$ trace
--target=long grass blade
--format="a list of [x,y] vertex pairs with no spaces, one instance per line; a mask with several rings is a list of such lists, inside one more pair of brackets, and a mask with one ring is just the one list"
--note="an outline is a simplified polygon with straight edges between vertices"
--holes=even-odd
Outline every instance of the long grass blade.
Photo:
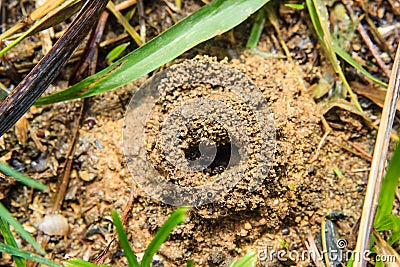
[[135,254],[130,246],[128,239],[124,230],[123,227],[122,223],[116,211],[112,211],[111,215],[113,220],[113,222],[116,228],[120,244],[124,252],[128,262],[129,266],[130,267],[140,267]]
[[400,176],[400,144],[397,144],[396,148],[391,159],[384,179],[382,183],[382,186],[378,201],[378,205],[374,223],[374,228],[379,228],[381,225],[385,216],[390,215],[392,212],[395,195],[398,185],[398,180]]
[[[0,231],[3,237],[6,244],[12,247],[17,248],[18,248],[18,246],[11,231],[9,227],[9,225],[4,219],[0,218]],[[17,256],[13,256],[13,259],[17,267],[26,267],[26,261],[22,258]]]
[[[386,96],[381,118],[380,125],[377,136],[367,187],[359,229],[356,248],[357,254],[361,255],[369,249],[371,232],[377,207],[377,202],[380,192],[385,166],[392,127],[396,112],[396,106],[399,95],[400,85],[400,45],[398,45],[396,56],[393,67]],[[366,260],[362,256],[360,260],[354,262],[354,267],[361,267],[366,265]]]
[[2,162],[0,162],[0,172],[1,172],[12,177],[19,182],[26,185],[39,190],[47,190],[47,186],[42,184],[35,180],[17,171],[8,165]]
[[152,71],[164,64],[174,59],[191,48],[215,36],[223,33],[231,29],[242,22],[270,0],[216,0],[204,6],[147,43],[119,60],[109,67],[98,73],[85,79],[79,83],[72,86],[63,91],[38,99],[36,105],[48,104],[62,101],[92,96],[104,92],[115,89]]
[[188,209],[187,207],[180,207],[174,211],[157,232],[153,239],[149,245],[146,249],[141,263],[141,267],[149,267],[152,261],[153,256],[158,250],[162,243],[164,243],[173,229],[178,225],[185,221],[185,214]]
[[333,47],[337,55],[338,55],[343,59],[349,64],[358,70],[363,74],[374,82],[386,88],[387,88],[387,84],[381,81],[375,77],[371,74],[356,61],[345,51],[340,47],[337,45],[336,41],[333,41]]
[[42,257],[38,255],[32,253],[28,251],[26,251],[1,243],[0,244],[0,252],[2,252],[10,254],[14,256],[20,257],[25,259],[28,260],[34,261],[39,263],[53,267],[61,267],[63,266],[59,264],[48,259]]
[[[0,217],[5,220],[8,224],[12,225],[16,231],[20,234],[20,236],[33,246],[38,252],[44,255],[45,253],[44,249],[38,244],[35,240],[23,227],[12,215],[3,205],[4,204],[0,203]],[[15,255],[18,256],[20,255]]]

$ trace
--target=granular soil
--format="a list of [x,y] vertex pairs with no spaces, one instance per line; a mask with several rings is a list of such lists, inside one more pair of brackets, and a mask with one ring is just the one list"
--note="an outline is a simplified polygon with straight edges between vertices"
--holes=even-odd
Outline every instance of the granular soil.
[[[320,230],[320,225],[325,217],[333,213],[340,213],[336,220],[339,235],[348,239],[349,248],[355,245],[351,239],[353,228],[360,215],[367,172],[359,171],[367,168],[367,162],[341,149],[336,141],[341,139],[333,135],[322,141],[324,133],[321,127],[321,118],[317,106],[304,88],[296,66],[285,61],[271,60],[245,54],[238,59],[218,62],[244,73],[262,93],[273,115],[276,139],[274,157],[268,174],[263,181],[254,191],[250,191],[245,178],[230,192],[214,203],[194,208],[189,211],[187,222],[175,228],[170,237],[162,246],[156,260],[167,266],[183,266],[188,259],[193,259],[196,266],[227,266],[232,259],[243,255],[252,248],[264,253],[266,249],[285,250],[305,250],[304,241],[309,232],[316,237]],[[121,213],[133,189],[134,199],[130,217],[127,222],[126,230],[134,251],[140,256],[156,232],[174,208],[150,197],[132,182],[132,178],[125,165],[130,163],[124,160],[122,139],[124,107],[121,102],[126,102],[133,88],[141,84],[143,79],[114,92],[96,96],[91,106],[90,115],[96,123],[82,126],[77,146],[76,159],[71,176],[71,181],[63,207],[63,215],[68,218],[70,229],[67,239],[52,236],[47,248],[55,258],[78,257],[91,260],[100,253],[114,237],[109,213],[114,209]],[[201,126],[195,121],[182,140],[182,150],[190,154],[191,145],[196,144],[204,137],[213,138],[222,146],[227,142],[226,133],[217,125],[200,132]],[[73,101],[34,111],[31,127],[35,130],[49,127],[47,117],[55,118],[67,110],[76,110],[78,103]],[[26,209],[19,207],[21,211],[29,214],[30,220],[23,225],[34,233],[49,205],[48,193],[39,193]],[[225,88],[202,83],[171,91],[169,103],[185,98],[197,97],[208,92],[229,93]],[[177,176],[175,183],[185,185],[200,185],[216,179],[221,173],[213,174],[211,168],[197,177]],[[63,135],[53,134],[50,127],[46,137],[53,136],[51,141],[66,149],[70,138],[71,130],[63,127]],[[105,263],[127,264],[118,246],[112,245]],[[157,157],[158,146],[149,145],[148,151],[154,154],[151,161],[157,164],[159,169],[167,173],[171,171],[163,157]],[[60,162],[62,155],[58,152],[37,157],[32,161]],[[291,263],[274,258],[259,262],[261,266],[277,266]],[[30,195],[16,191],[11,196],[12,202],[25,203]],[[6,149],[16,142],[11,134],[3,136],[3,145]],[[162,107],[162,98],[155,107],[156,115],[168,114],[169,109]],[[365,136],[358,140],[371,149],[373,136]],[[52,168],[45,168],[40,175],[44,177],[52,177]],[[339,167],[344,176],[340,179],[332,171],[334,167]],[[147,124],[148,144],[152,143],[151,135],[155,132]],[[20,161],[28,162],[28,155],[22,153],[18,156]],[[204,57],[196,60],[215,62],[213,58]],[[306,260],[297,262],[298,266],[311,262]],[[221,160],[214,167],[225,166]],[[26,148],[35,148],[34,144],[30,142]],[[252,176],[247,170],[245,175]]]

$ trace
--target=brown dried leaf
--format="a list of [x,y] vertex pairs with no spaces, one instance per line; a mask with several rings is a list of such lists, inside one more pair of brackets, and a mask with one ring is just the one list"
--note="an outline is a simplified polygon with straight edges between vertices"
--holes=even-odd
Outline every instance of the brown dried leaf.
[[[383,107],[384,102],[386,94],[386,90],[383,90],[369,86],[356,82],[352,82],[351,84],[352,88],[356,91],[356,93],[365,97],[369,99],[373,102],[380,107]],[[396,108],[399,112],[400,110],[400,102],[397,102]]]
[[346,110],[350,112],[358,115],[364,118],[365,117],[362,112],[360,112],[356,106],[352,103],[340,98],[332,98],[327,101],[320,104],[319,103],[319,108],[322,115],[326,114],[328,111],[335,107],[338,107],[342,109]]
[[22,118],[15,124],[15,133],[19,143],[24,146],[26,145],[28,137],[28,122],[25,116],[24,117],[20,117]]

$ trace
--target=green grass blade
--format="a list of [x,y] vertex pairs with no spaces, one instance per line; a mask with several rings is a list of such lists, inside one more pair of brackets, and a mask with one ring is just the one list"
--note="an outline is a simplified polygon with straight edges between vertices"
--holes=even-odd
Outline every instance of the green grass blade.
[[[335,54],[339,55],[343,59],[349,64],[358,70],[367,77],[376,83],[387,88],[387,84],[383,82],[376,78],[365,69],[357,62],[333,40],[330,34],[329,29],[327,25],[326,8],[323,2],[319,0],[307,0],[307,7],[314,26],[316,32],[319,38],[320,42],[333,66],[335,70],[338,74],[343,73],[341,69],[337,62],[338,62]],[[318,6],[320,11],[318,13],[316,6]]]
[[125,50],[130,43],[124,43],[120,45],[119,45],[114,48],[108,53],[106,57],[106,61],[110,64],[120,56]]
[[375,77],[371,74],[356,61],[345,51],[340,47],[339,47],[335,41],[333,41],[333,47],[337,55],[338,55],[343,59],[349,64],[358,70],[363,74],[374,82],[386,88],[387,86],[387,84],[381,81]]
[[11,176],[15,179],[21,183],[39,190],[46,190],[47,188],[48,187],[27,176],[13,169],[13,168],[6,164],[2,162],[0,162],[0,172],[1,172],[7,175]]
[[391,159],[385,176],[383,180],[381,190],[378,201],[378,205],[374,223],[374,228],[380,228],[385,221],[385,216],[390,215],[392,212],[394,199],[398,184],[398,179],[400,176],[400,144],[397,144],[396,148]]
[[116,211],[112,211],[111,215],[113,220],[113,222],[116,228],[120,244],[124,252],[130,267],[138,267],[140,266],[137,260],[136,256],[131,248],[127,237],[120,219]]
[[75,258],[73,259],[71,259],[64,262],[64,266],[67,267],[111,267],[108,265],[97,265],[93,263],[89,262],[86,261],[81,259]]
[[257,13],[257,14],[255,18],[254,23],[252,27],[250,35],[247,42],[246,47],[248,49],[252,49],[256,47],[259,41],[265,22],[265,11],[264,9],[260,9]]
[[141,267],[150,267],[154,254],[158,251],[159,247],[166,241],[169,235],[174,228],[185,220],[185,214],[188,209],[187,207],[180,207],[174,211],[157,232],[151,242],[146,249],[141,263]]
[[187,267],[194,267],[194,264],[193,260],[188,260],[186,266]]
[[304,8],[304,2],[300,4],[289,4],[291,3],[284,4],[284,6],[298,10],[303,10]]
[[1,243],[0,244],[0,252],[2,252],[10,254],[14,256],[20,257],[25,259],[28,260],[34,261],[39,263],[53,267],[62,267],[62,265],[58,264],[55,262],[32,253],[28,251],[26,251]]
[[36,105],[49,104],[62,101],[92,96],[104,92],[115,89],[144,75],[169,62],[191,48],[215,36],[223,33],[238,25],[270,0],[215,0],[199,9],[195,12],[170,28],[147,43],[119,60],[109,67],[60,92],[40,98],[36,101]]
[[241,259],[232,261],[232,263],[228,266],[231,267],[252,267],[256,266],[257,260],[257,254],[255,250],[251,250],[244,256]]
[[[17,248],[18,248],[18,246],[11,231],[9,227],[9,225],[4,219],[0,218],[0,231],[3,237],[6,244],[12,247]],[[23,258],[15,256],[13,256],[13,259],[17,267],[26,267],[26,262]]]
[[44,255],[46,253],[43,249],[35,240],[23,227],[12,215],[3,205],[4,204],[0,203],[0,217],[5,220],[8,224],[12,225],[16,231],[20,234],[20,236],[33,246],[38,252]]
[[358,101],[356,96],[349,85],[337,58],[336,53],[333,46],[333,39],[330,32],[329,28],[328,19],[328,13],[327,9],[323,0],[306,0],[306,3],[308,11],[316,32],[318,36],[320,43],[324,50],[326,55],[330,61],[335,71],[338,75],[342,82],[344,86],[347,90],[352,100],[359,111],[363,113],[362,108]]

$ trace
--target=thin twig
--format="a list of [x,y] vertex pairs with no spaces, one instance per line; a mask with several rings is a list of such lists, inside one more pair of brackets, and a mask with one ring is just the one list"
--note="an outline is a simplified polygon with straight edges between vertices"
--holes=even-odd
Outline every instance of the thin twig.
[[324,267],[324,265],[322,261],[321,262],[322,256],[317,247],[314,239],[311,233],[309,232],[307,236],[307,241],[304,242],[306,246],[308,251],[311,252],[310,254],[315,266],[320,267]]
[[94,0],[90,1],[86,1],[79,14],[76,18],[70,25],[65,33],[56,43],[52,48],[23,80],[0,105],[0,137],[18,121],[26,112],[43,93],[57,76],[62,68],[70,58],[75,50],[85,37],[94,24],[100,13],[106,5],[109,0]]
[[[400,88],[400,44],[398,44],[397,52],[392,71],[386,96],[375,146],[368,183],[363,208],[357,242],[356,250],[358,255],[364,255],[364,252],[369,249],[371,232],[373,225],[379,195],[384,172],[385,168],[385,164],[388,152],[388,147],[394,118],[396,110],[396,105]],[[360,257],[360,261],[355,261],[353,267],[359,267],[366,266],[367,262],[363,257]]]
[[136,5],[136,0],[129,0],[125,1],[116,5],[116,9],[120,11],[130,7],[134,5],[135,3]]
[[[369,36],[367,32],[363,26],[362,23],[357,23],[357,29],[359,32],[362,38],[371,52],[377,63],[388,78],[390,77],[390,72],[384,61],[382,59],[379,54],[379,52]],[[346,8],[352,18],[354,17],[354,12],[348,0],[346,0],[345,3]]]
[[[132,182],[130,194],[128,202],[124,208],[123,210],[122,219],[122,225],[125,225],[127,221],[129,213],[132,209],[133,202],[135,197],[135,184],[136,183]],[[94,263],[98,265],[104,264],[105,258],[112,244],[116,239],[116,233],[114,233],[111,240],[107,245],[100,253],[100,254],[95,257],[92,261]]]
[[84,108],[84,102],[85,101],[81,100],[81,105],[75,129],[73,135],[66,157],[66,162],[64,166],[62,178],[59,181],[56,192],[55,192],[51,201],[52,205],[52,212],[58,212],[61,208],[64,199],[69,183],[70,174],[72,169],[73,159],[75,152],[76,144],[79,134],[80,123],[82,119]]
[[[108,12],[103,12],[98,21],[95,29],[92,33],[89,41],[86,46],[85,51],[80,62],[77,65],[77,71],[75,71],[72,79],[72,83],[78,82],[85,78],[84,74],[89,68],[89,75],[93,75],[95,71],[95,67],[90,67],[90,65],[97,65],[97,57],[98,45],[100,41],[103,34],[106,22],[108,18]],[[66,163],[64,167],[62,179],[60,181],[57,192],[53,198],[53,212],[57,211],[61,208],[69,183],[72,166],[74,159],[75,149],[77,141],[79,138],[79,131],[80,127],[83,122],[84,112],[85,114],[88,99],[84,99],[86,100],[81,100],[81,106],[79,114],[73,136],[66,158]]]
[[356,150],[360,153],[365,156],[364,158],[368,160],[370,162],[372,160],[372,156],[362,148],[358,145],[350,141],[349,140],[349,144]]

